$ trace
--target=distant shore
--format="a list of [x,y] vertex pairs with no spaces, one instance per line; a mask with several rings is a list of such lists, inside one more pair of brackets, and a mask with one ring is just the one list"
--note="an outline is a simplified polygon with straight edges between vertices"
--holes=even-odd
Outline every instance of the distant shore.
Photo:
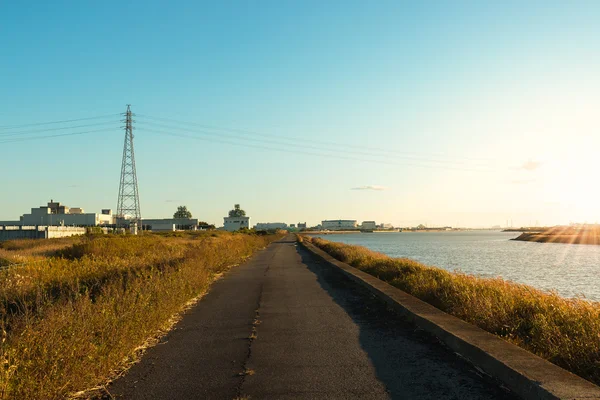
[[397,229],[393,230],[377,230],[373,231],[365,232],[359,230],[341,231],[304,231],[298,233],[309,235],[317,235],[340,234],[349,234],[372,233],[394,233],[401,232]]
[[564,234],[551,232],[550,233],[542,232],[544,233],[537,232],[535,233],[524,233],[512,240],[542,243],[551,243],[574,244],[600,245],[600,236],[583,233]]

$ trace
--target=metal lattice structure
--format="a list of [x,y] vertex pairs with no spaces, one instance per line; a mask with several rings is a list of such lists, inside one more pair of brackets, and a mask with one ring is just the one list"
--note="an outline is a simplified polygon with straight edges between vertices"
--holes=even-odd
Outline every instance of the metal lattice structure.
[[137,230],[141,225],[141,214],[134,152],[133,135],[133,114],[130,109],[130,105],[127,105],[127,110],[125,114],[125,134],[123,154],[117,209],[117,224],[122,226],[127,225],[131,226],[132,230]]

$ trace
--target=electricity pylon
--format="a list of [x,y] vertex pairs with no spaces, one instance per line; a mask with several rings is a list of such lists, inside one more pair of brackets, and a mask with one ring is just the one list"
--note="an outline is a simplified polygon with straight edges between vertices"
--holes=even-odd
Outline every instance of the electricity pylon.
[[127,105],[127,110],[125,114],[125,134],[122,163],[117,210],[117,224],[122,226],[126,224],[125,220],[128,219],[132,232],[136,232],[141,226],[141,215],[138,186],[135,161],[133,139],[134,139],[133,130],[133,123],[132,116],[134,116],[130,109],[130,105]]

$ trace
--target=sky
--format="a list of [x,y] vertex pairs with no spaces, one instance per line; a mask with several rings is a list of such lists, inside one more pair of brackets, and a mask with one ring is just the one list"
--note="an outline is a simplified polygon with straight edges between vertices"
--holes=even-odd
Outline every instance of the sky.
[[373,220],[398,226],[443,225],[471,227],[545,225],[600,221],[600,185],[596,184],[599,142],[600,71],[600,2],[594,1],[375,1],[127,1],[80,2],[59,0],[51,2],[0,2],[0,220],[13,220],[52,199],[93,213],[117,205],[124,134],[120,115],[129,103],[135,115],[135,152],[142,216],[149,218],[169,218],[179,205],[186,205],[194,217],[218,225],[237,202],[255,222],[318,223],[324,219]]

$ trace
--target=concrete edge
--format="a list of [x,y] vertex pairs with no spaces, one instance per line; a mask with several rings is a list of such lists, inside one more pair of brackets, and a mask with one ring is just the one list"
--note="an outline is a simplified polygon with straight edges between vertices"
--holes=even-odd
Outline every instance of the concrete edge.
[[499,381],[516,394],[526,399],[600,399],[600,387],[525,350],[456,317],[452,316],[377,278],[340,261],[310,243],[298,241],[303,247],[391,306],[394,310],[408,319],[427,332],[434,335],[454,351],[485,372]]

